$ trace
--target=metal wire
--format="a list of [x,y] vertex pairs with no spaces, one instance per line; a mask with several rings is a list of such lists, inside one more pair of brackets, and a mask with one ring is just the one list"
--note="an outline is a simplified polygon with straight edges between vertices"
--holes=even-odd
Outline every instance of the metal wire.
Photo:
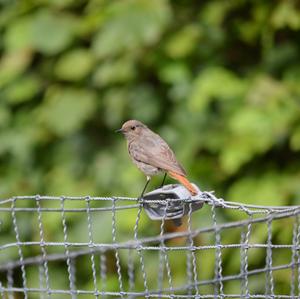
[[[171,201],[184,201],[188,208],[186,216],[180,229],[176,229],[166,217],[167,212],[171,199],[151,201],[165,205],[165,213],[160,222],[149,220],[143,210],[143,204],[148,201],[136,202],[137,198],[113,197],[21,196],[0,200],[0,233],[10,236],[0,241],[0,298],[29,298],[36,296],[43,298],[65,295],[73,299],[88,297],[101,298],[200,298],[300,298],[300,229],[299,220],[300,206],[269,207],[231,202],[216,198],[212,192],[203,192],[196,197]],[[195,200],[206,203],[201,210],[192,212],[192,204]],[[58,271],[65,274],[65,279],[57,280]],[[213,264],[207,262],[214,257]],[[240,261],[237,266],[238,256]]]

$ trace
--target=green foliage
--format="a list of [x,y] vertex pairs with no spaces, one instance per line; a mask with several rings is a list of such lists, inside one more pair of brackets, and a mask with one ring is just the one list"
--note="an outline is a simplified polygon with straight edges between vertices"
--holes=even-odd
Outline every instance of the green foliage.
[[[215,189],[218,195],[226,199],[247,203],[277,205],[299,204],[300,150],[300,61],[299,52],[300,8],[295,1],[195,1],[139,0],[109,1],[105,0],[45,0],[41,1],[0,1],[0,197],[28,194],[71,195],[112,195],[137,196],[146,180],[129,161],[124,140],[113,132],[127,119],[135,118],[145,122],[168,141],[187,170],[189,177],[203,189]],[[86,220],[74,215],[70,224],[70,239],[86,238]],[[54,214],[44,220],[53,225],[48,233],[52,236],[62,237],[59,216]],[[126,230],[133,227],[133,222],[118,214],[118,224],[122,229],[122,238],[129,239]],[[19,220],[25,229],[24,234],[39,237],[35,227],[28,222],[28,215]],[[208,258],[202,261],[206,269],[213,269],[214,252],[208,252]],[[152,231],[158,229],[148,218],[143,218],[142,229]],[[252,252],[250,262],[262,262],[264,252]],[[266,237],[263,231],[256,229],[251,237],[262,242]],[[111,221],[107,215],[100,219],[93,219],[97,226],[104,226]],[[108,283],[112,289],[118,284],[116,276],[110,275]],[[226,255],[229,267],[237,267],[237,261]],[[224,213],[224,218],[236,219],[237,213]],[[12,237],[2,233],[4,244]],[[35,273],[29,273],[29,280],[34,284]],[[100,242],[108,241],[109,235],[103,234]],[[66,279],[65,275],[56,269],[59,278]],[[204,224],[207,219],[203,216],[199,223]],[[239,234],[232,232],[232,241]],[[17,252],[12,251],[10,256],[17,256]],[[287,283],[288,277],[281,277]]]
[[112,57],[116,55],[121,54],[125,51],[137,53],[142,50],[141,47],[149,46],[157,42],[169,20],[170,14],[170,9],[166,1],[156,0],[151,1],[143,0],[129,0],[131,1],[120,2],[116,2],[109,5],[104,10],[106,21],[100,27],[99,32],[97,32],[93,41],[93,45],[92,49],[99,58],[103,58]]
[[91,117],[95,110],[95,97],[94,93],[88,90],[73,88],[64,88],[53,86],[55,87],[49,88],[45,96],[44,105],[38,108],[36,114],[42,125],[44,125],[52,132],[62,136],[74,133],[81,128],[84,122]]
[[83,79],[88,75],[91,70],[93,66],[93,57],[89,51],[85,49],[77,49],[67,53],[60,58],[57,62],[55,66],[55,73],[58,78],[63,80],[72,81],[79,81]]

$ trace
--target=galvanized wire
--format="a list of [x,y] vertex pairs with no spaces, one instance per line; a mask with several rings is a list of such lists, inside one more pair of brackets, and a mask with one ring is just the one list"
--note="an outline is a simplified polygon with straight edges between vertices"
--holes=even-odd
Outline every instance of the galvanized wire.
[[[288,206],[276,207],[252,205],[226,201],[216,198],[213,192],[202,192],[197,197],[182,199],[151,200],[151,203],[165,204],[165,213],[160,222],[149,220],[143,211],[143,204],[148,201],[136,202],[137,198],[113,197],[21,196],[0,200],[0,233],[5,226],[5,234],[11,236],[0,244],[0,297],[5,298],[30,298],[36,293],[40,298],[50,298],[56,295],[67,295],[73,299],[89,296],[96,298],[227,298],[299,298],[300,284],[300,229],[299,220],[300,206]],[[180,229],[175,229],[165,217],[170,202],[184,202],[187,206],[187,214]],[[84,238],[73,234],[72,216],[86,221]],[[231,273],[226,264],[231,251],[240,255],[233,254],[233,258],[240,258],[239,270]],[[288,290],[278,287],[278,274],[281,270],[289,277]],[[48,215],[54,215],[57,222],[52,225],[59,227],[61,239],[51,234]],[[54,268],[66,269],[66,281],[57,285]],[[214,271],[204,268],[206,255],[214,250]],[[263,250],[265,263],[256,264],[252,254],[254,250]],[[29,236],[24,228],[28,219],[36,223],[36,233]],[[265,283],[261,290],[253,283],[252,279],[264,275]],[[94,233],[97,219],[106,220],[105,215],[110,215],[111,220],[96,229],[100,235]],[[202,210],[192,212],[192,203],[198,201],[205,203]],[[226,238],[233,229],[239,238],[229,244]],[[290,253],[289,260],[275,258],[280,250]],[[135,217],[134,221],[127,221],[133,225],[123,226],[125,217]],[[278,238],[278,234],[285,234],[289,227],[290,236]],[[151,221],[151,229],[146,230],[145,221]],[[257,240],[258,228],[264,237]],[[33,273],[37,273],[38,281],[32,281]],[[176,265],[183,262],[187,265],[182,269]],[[152,280],[154,270],[157,274],[155,284]],[[101,232],[106,232],[106,237],[101,238]],[[235,288],[230,288],[231,283],[235,283]],[[276,223],[282,223],[279,230]],[[112,283],[112,276],[117,279]],[[198,220],[206,218],[206,222]]]

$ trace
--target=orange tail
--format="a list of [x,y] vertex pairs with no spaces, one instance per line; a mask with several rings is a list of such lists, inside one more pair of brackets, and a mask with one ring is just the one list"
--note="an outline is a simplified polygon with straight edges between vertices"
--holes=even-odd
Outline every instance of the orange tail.
[[194,186],[189,182],[187,178],[183,176],[172,171],[169,171],[168,173],[170,177],[174,178],[175,179],[181,183],[192,195],[196,195],[198,193]]

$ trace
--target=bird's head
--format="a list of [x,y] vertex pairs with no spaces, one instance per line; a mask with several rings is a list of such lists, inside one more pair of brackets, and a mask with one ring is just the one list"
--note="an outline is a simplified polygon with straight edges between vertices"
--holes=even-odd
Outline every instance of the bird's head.
[[121,129],[115,131],[123,133],[127,140],[131,140],[136,138],[140,136],[147,127],[146,125],[145,125],[141,122],[137,120],[128,120],[123,124]]

